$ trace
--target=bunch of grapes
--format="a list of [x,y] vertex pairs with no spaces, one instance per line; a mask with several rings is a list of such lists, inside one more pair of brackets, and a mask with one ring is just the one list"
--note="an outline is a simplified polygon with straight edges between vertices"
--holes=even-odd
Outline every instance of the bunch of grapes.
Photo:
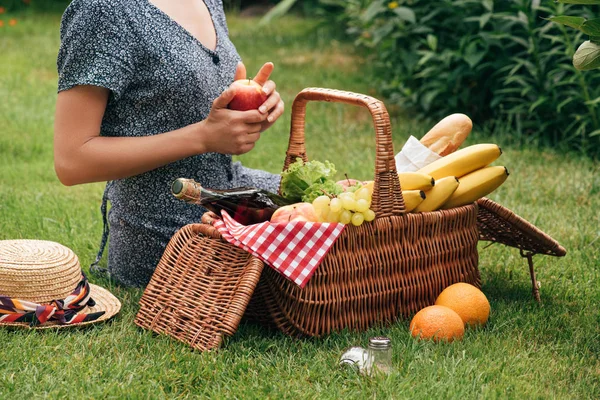
[[324,195],[317,197],[312,203],[315,210],[323,222],[351,224],[355,226],[359,226],[365,221],[369,222],[375,219],[375,215],[374,211],[370,209],[372,193],[367,187],[361,187],[354,191],[347,191],[340,194],[336,197],[331,197]]

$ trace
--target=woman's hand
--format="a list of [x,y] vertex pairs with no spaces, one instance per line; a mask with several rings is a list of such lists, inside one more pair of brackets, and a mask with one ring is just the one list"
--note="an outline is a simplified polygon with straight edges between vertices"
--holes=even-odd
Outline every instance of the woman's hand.
[[[253,80],[263,87],[263,92],[267,95],[267,99],[265,101],[259,108],[259,112],[262,114],[266,114],[266,120],[262,123],[260,132],[264,131],[274,124],[274,122],[284,113],[284,103],[276,89],[276,83],[269,79],[269,78],[274,68],[274,63],[268,62],[263,65]],[[238,63],[234,81],[235,80],[246,79],[246,69],[243,63]]]
[[230,87],[223,92],[214,102],[207,118],[199,123],[202,131],[201,136],[202,147],[198,153],[212,152],[237,155],[247,153],[253,148],[260,137],[264,123],[267,122],[268,115],[257,110],[241,111],[230,110],[226,107],[233,98],[236,90]]

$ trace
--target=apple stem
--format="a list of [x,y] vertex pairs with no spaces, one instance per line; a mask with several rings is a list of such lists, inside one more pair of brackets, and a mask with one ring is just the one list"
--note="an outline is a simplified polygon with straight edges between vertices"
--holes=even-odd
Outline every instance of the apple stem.
[[348,173],[344,173],[344,175],[346,178],[348,182],[349,187],[351,184],[351,183],[347,174]]
[[326,190],[322,189],[321,188],[322,193],[327,196],[331,198],[335,197],[337,197],[333,195],[328,193]]

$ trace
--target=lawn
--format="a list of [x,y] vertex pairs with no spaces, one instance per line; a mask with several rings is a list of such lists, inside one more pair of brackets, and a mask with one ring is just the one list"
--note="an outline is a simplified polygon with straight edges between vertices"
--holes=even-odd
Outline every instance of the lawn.
[[[321,339],[296,339],[246,323],[217,352],[199,353],[167,337],[158,337],[133,325],[142,291],[124,288],[91,275],[92,281],[110,289],[124,304],[120,314],[111,322],[82,330],[31,331],[0,329],[0,399],[49,398],[307,398],[515,398],[600,398],[600,168],[600,164],[573,154],[537,148],[507,134],[489,138],[475,128],[469,142],[497,142],[505,151],[499,161],[512,171],[508,181],[490,197],[516,212],[558,240],[568,251],[566,258],[534,257],[543,304],[533,301],[526,262],[515,249],[481,243],[479,256],[482,282],[493,311],[486,328],[467,331],[463,341],[446,344],[414,341],[409,335],[407,320],[361,333],[340,332]],[[85,269],[93,261],[101,235],[100,200],[104,184],[62,187],[53,171],[52,130],[57,75],[55,65],[60,17],[59,12],[16,14],[17,26],[0,26],[0,239],[22,238],[52,240],[66,245],[76,251]],[[378,96],[370,85],[368,59],[356,53],[352,45],[335,39],[314,21],[287,17],[265,28],[257,26],[257,20],[229,15],[231,36],[251,73],[267,60],[277,65],[273,77],[287,106],[286,113],[272,129],[265,133],[254,151],[239,158],[248,166],[281,172],[289,132],[291,104],[295,94],[305,87],[332,87]],[[375,143],[369,112],[354,107],[323,103],[309,104],[307,116],[307,148],[310,159],[331,160],[341,173],[368,180],[373,174]],[[393,339],[395,372],[388,377],[367,378],[337,367],[337,360],[345,348],[354,345],[366,346],[369,336],[386,335]],[[391,106],[394,146],[398,150],[410,135],[421,136],[432,123],[413,121]]]

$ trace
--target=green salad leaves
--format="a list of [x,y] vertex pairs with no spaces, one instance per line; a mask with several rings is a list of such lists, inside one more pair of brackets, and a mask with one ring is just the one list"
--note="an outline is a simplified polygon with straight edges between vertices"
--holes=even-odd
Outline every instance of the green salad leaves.
[[301,158],[297,158],[295,162],[289,165],[288,169],[282,172],[281,184],[280,189],[282,196],[292,201],[301,202],[311,202],[317,197],[324,194],[335,195],[340,194],[343,190],[342,186],[336,183],[333,179],[336,172],[335,166],[331,162],[309,161],[304,163]]

